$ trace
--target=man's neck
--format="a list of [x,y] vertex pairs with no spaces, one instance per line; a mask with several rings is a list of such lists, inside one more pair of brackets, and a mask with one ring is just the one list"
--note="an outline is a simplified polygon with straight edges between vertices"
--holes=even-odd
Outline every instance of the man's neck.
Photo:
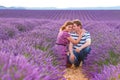
[[76,31],[77,34],[81,34],[83,29],[81,29],[79,30]]

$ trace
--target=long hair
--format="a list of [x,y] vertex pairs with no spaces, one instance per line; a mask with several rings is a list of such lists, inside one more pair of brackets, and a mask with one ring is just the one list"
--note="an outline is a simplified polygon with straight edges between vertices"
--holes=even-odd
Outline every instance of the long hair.
[[73,22],[71,21],[67,21],[61,26],[60,31],[62,31],[67,27],[65,26],[72,25],[73,25]]

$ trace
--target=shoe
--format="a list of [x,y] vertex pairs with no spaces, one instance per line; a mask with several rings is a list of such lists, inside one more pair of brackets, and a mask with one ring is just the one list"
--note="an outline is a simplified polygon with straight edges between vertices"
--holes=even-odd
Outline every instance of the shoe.
[[67,63],[66,66],[66,68],[70,68],[72,65],[73,64]]
[[74,65],[76,69],[77,67],[78,69],[79,65]]

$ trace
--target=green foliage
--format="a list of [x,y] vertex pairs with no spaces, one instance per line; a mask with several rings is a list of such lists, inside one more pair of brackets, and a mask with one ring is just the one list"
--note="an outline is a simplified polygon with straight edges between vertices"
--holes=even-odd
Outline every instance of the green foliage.
[[120,74],[118,74],[118,79],[120,79]]
[[9,37],[11,37],[12,38],[15,34],[15,32],[11,30],[12,31],[9,31],[7,32]]
[[27,53],[24,54],[25,58],[30,58],[31,55]]
[[120,57],[119,59],[120,55],[115,53],[114,51],[109,51],[108,55],[109,53],[109,55],[106,59],[97,61],[94,63],[100,66],[109,65],[109,64],[116,65],[119,63],[120,59]]
[[1,73],[1,69],[2,69],[4,65],[1,64],[0,67],[0,71]]
[[53,57],[52,63],[54,67],[55,66],[59,64],[57,60],[56,61],[56,57]]
[[117,79],[112,77],[110,80],[115,80]]
[[120,55],[115,53],[113,52],[115,51],[110,51],[109,54],[110,58],[109,59],[111,64],[116,65],[118,64],[120,60],[119,59]]
[[48,50],[49,49],[49,45],[45,47],[40,45],[35,45],[35,49],[39,49],[43,51],[44,52]]
[[22,32],[26,31],[25,30],[25,26],[21,24],[19,24],[18,26],[17,24],[17,29]]

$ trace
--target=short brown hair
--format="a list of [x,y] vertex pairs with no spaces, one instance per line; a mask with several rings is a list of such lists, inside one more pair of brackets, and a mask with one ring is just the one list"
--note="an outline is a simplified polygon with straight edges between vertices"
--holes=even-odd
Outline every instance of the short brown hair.
[[82,22],[81,24],[80,20],[73,20],[73,24],[77,24],[75,25],[80,26],[81,30],[82,28]]
[[62,31],[67,27],[65,26],[72,25],[73,25],[73,22],[71,21],[66,21],[60,29],[60,31]]

